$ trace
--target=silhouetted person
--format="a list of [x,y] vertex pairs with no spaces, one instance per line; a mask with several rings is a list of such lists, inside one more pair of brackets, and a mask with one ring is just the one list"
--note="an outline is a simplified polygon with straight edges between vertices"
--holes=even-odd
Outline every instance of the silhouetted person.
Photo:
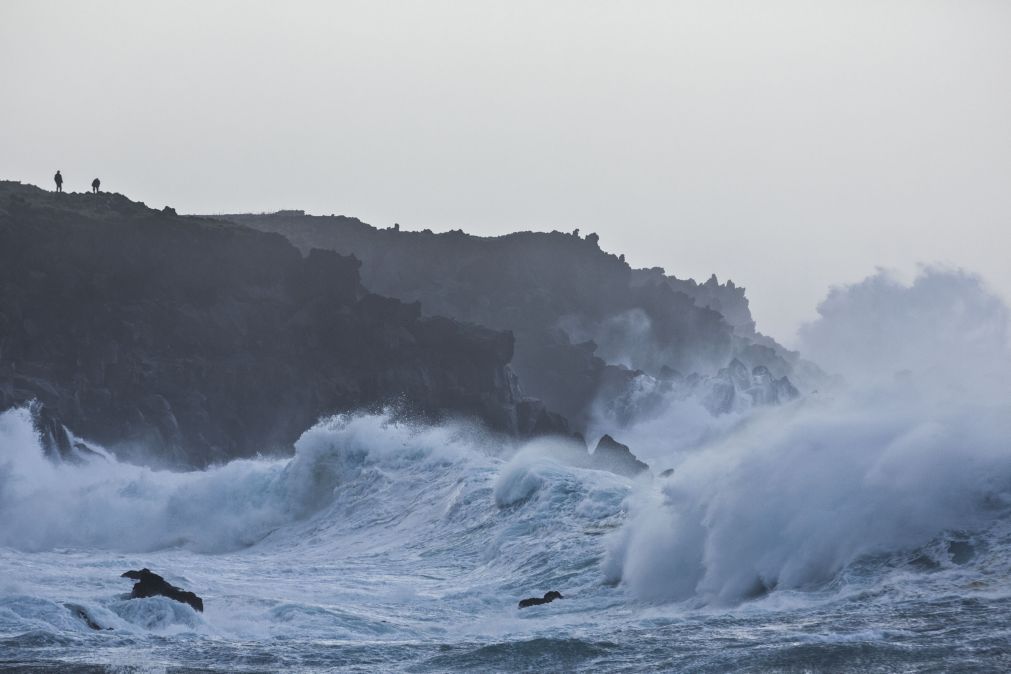
[[95,194],[97,194],[99,191],[100,186],[101,182],[98,178],[96,178],[92,181],[91,185]]
[[56,185],[56,192],[62,192],[63,178],[59,169],[54,176],[54,180]]

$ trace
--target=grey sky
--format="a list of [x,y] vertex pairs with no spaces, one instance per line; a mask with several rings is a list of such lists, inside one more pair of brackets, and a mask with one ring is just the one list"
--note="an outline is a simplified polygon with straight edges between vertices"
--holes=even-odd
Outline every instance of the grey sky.
[[810,318],[830,284],[858,280],[882,265],[912,272],[918,262],[944,262],[980,272],[1004,298],[1011,297],[1011,1],[693,2],[69,2],[0,0],[0,176],[50,186],[52,173],[62,168],[69,190],[84,190],[96,175],[106,187],[159,207],[168,203],[181,212],[259,211],[286,208],[353,215],[375,224],[492,234],[527,228],[597,231],[604,249],[625,253],[634,266],[660,265],[679,276],[706,277],[713,272],[747,286],[760,329],[789,342],[799,322]]

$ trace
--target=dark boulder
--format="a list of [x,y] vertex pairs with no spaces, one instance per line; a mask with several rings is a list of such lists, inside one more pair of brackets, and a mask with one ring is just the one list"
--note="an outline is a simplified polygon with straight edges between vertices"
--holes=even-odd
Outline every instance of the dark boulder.
[[521,600],[518,605],[519,608],[523,608],[550,603],[556,599],[564,598],[560,592],[554,591],[549,591],[541,598],[529,598]]
[[123,573],[122,577],[130,578],[139,581],[133,585],[130,598],[143,598],[157,596],[163,596],[176,601],[187,604],[199,612],[203,612],[203,600],[194,593],[174,586],[165,581],[163,577],[145,568],[138,571],[133,570]]
[[591,468],[608,471],[630,477],[634,477],[649,469],[648,465],[637,459],[628,447],[618,442],[609,435],[604,435],[598,442],[592,455]]
[[75,438],[49,408],[34,399],[29,406],[32,422],[46,456],[55,463],[65,462],[80,463],[95,458],[105,459],[105,456],[82,441]]
[[86,608],[78,604],[70,603],[63,604],[76,618],[80,620],[91,629],[96,631],[103,630],[110,630],[113,628],[107,627],[103,627],[94,619]]

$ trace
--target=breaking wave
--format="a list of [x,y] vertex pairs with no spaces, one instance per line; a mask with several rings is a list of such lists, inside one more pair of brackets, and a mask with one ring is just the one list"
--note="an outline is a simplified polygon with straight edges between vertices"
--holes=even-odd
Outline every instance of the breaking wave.
[[135,551],[180,547],[200,552],[222,552],[252,545],[280,527],[303,520],[333,505],[336,499],[361,493],[385,471],[412,466],[416,471],[463,462],[478,443],[468,427],[428,427],[394,422],[388,415],[350,415],[331,418],[308,430],[297,442],[295,457],[237,460],[196,472],[172,472],[119,462],[99,455],[84,461],[65,463],[48,460],[35,432],[29,409],[19,408],[0,414],[0,510],[6,523],[0,528],[0,545],[26,550],[45,550],[57,547],[90,547]]
[[[450,641],[481,659],[500,642],[565,643],[591,622],[586,634],[607,633],[642,602],[678,613],[766,597],[748,606],[773,608],[787,596],[812,604],[908,578],[957,576],[957,582],[1000,588],[1011,543],[1011,394],[997,383],[1009,369],[1007,312],[976,278],[957,272],[928,270],[909,287],[883,276],[834,292],[803,336],[805,347],[835,365],[836,383],[793,403],[714,417],[691,399],[647,420],[620,439],[651,465],[655,477],[632,479],[589,468],[581,447],[557,438],[518,444],[466,425],[414,425],[385,414],[351,414],[324,420],[302,434],[293,457],[238,460],[195,472],[160,471],[119,461],[101,451],[72,464],[47,459],[26,408],[0,413],[0,557],[8,577],[0,580],[0,631],[31,642],[62,644],[68,630],[98,639],[88,621],[116,633],[204,633],[242,643],[272,638]],[[160,598],[125,602],[119,572],[146,565],[208,595],[205,615]],[[558,589],[565,601],[517,612],[516,599]],[[853,327],[878,324],[886,316],[904,317],[877,332]],[[896,353],[895,359],[853,358],[859,354]],[[603,657],[609,647],[578,656]]]
[[[630,519],[611,543],[604,571],[612,581],[623,583],[633,597],[651,601],[688,600],[705,603],[733,603],[777,589],[821,589],[851,566],[878,555],[899,554],[1004,523],[1011,507],[1011,363],[1008,348],[1008,310],[976,278],[961,272],[927,269],[908,287],[883,273],[853,287],[836,289],[820,308],[820,319],[803,331],[804,348],[836,367],[844,381],[797,404],[760,410],[698,447],[671,453],[666,459],[676,470],[656,488],[643,490],[630,499]],[[654,436],[654,455],[665,441]]]

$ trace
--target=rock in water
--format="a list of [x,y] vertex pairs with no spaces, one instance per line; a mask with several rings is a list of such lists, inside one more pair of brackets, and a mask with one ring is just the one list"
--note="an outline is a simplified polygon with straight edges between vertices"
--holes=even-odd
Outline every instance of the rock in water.
[[130,578],[138,581],[133,587],[130,598],[143,598],[155,596],[163,596],[189,605],[199,612],[203,612],[203,600],[194,593],[174,586],[165,581],[162,577],[145,568],[138,571],[133,570],[123,573],[122,577]]
[[648,470],[648,465],[638,460],[628,447],[616,441],[609,435],[604,435],[598,442],[592,456],[591,468],[605,470],[630,477],[634,477]]
[[701,381],[702,402],[712,415],[720,415],[740,410],[742,404],[749,404],[754,406],[777,405],[786,403],[799,397],[799,392],[785,375],[776,380],[768,368],[763,365],[755,366],[749,374],[746,366],[735,357],[725,368],[721,368],[717,374]]
[[86,624],[90,628],[97,631],[100,630],[110,630],[113,628],[104,628],[93,619],[87,609],[79,604],[67,603],[63,605],[76,617]]
[[55,463],[65,462],[80,463],[96,457],[105,459],[105,456],[72,435],[48,406],[34,400],[29,407],[32,418],[33,425],[38,436],[46,457]]
[[550,603],[556,599],[564,598],[560,592],[554,591],[549,591],[541,598],[529,598],[521,600],[518,604],[519,608],[523,608]]

